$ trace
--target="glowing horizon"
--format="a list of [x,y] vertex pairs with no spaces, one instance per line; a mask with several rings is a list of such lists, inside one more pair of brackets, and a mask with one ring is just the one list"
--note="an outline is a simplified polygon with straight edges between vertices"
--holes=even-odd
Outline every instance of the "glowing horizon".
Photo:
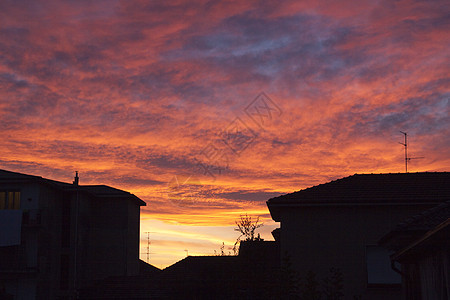
[[0,5],[0,111],[2,142],[0,149],[0,168],[71,183],[75,170],[80,171],[80,184],[105,184],[133,193],[148,204],[141,209],[141,259],[146,260],[146,232],[151,232],[150,264],[164,268],[189,254],[210,255],[224,242],[230,248],[238,235],[233,229],[235,220],[242,214],[258,215],[265,224],[261,229],[262,238],[271,239],[270,232],[279,225],[272,221],[265,202],[272,197],[358,173],[404,173],[403,131],[408,132],[410,157],[425,157],[409,161],[409,171],[448,171],[450,166],[449,46],[450,42],[449,6],[447,1],[357,1],[319,1],[313,4],[296,1],[269,3],[258,1],[164,1],[3,1]]

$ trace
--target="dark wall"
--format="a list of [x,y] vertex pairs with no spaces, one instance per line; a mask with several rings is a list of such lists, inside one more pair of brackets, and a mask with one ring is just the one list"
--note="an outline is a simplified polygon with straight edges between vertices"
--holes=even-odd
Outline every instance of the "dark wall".
[[295,269],[301,277],[305,277],[308,271],[314,271],[319,281],[328,275],[330,268],[339,268],[343,274],[345,299],[352,299],[353,295],[361,295],[365,299],[378,299],[382,297],[386,299],[400,299],[400,289],[383,289],[367,286],[366,250],[366,246],[376,246],[379,239],[401,221],[430,207],[421,205],[383,206],[360,206],[316,206],[297,208],[290,208],[283,211],[281,226],[281,253],[289,256]]

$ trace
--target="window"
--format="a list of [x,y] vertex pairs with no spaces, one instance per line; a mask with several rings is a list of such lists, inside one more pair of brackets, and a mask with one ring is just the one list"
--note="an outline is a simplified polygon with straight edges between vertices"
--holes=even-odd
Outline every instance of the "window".
[[20,209],[20,191],[0,191],[0,209]]
[[386,285],[401,284],[401,276],[397,273],[391,268],[390,253],[387,249],[377,246],[367,246],[366,250],[367,266],[367,273],[368,285]]
[[0,192],[0,209],[5,209],[6,207],[6,192]]

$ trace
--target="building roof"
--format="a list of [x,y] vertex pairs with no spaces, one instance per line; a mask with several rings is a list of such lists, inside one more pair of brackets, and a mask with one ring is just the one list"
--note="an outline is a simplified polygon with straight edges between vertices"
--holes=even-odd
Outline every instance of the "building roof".
[[167,292],[161,289],[160,285],[158,283],[158,279],[163,271],[158,268],[139,259],[140,274],[135,276],[115,276],[96,281],[92,286],[85,287],[78,290],[78,299],[166,299]]
[[21,173],[4,170],[0,169],[0,180],[5,181],[18,181],[25,180],[23,181],[36,180],[42,180],[43,178],[39,176],[30,175]]
[[450,200],[440,204],[421,213],[408,218],[397,224],[395,228],[381,238],[379,244],[389,248],[397,250],[401,248],[415,240],[420,236],[428,232],[433,230],[446,222],[448,223],[450,216]]
[[427,231],[432,229],[444,222],[450,218],[450,200],[443,203],[425,211],[419,214],[406,219],[397,225],[394,229],[394,231],[421,230]]
[[108,186],[104,185],[76,185],[44,178],[40,176],[37,176],[14,172],[0,169],[0,183],[25,182],[37,182],[49,185],[61,190],[70,192],[75,191],[81,191],[92,195],[96,197],[115,198],[127,198],[132,199],[138,202],[140,206],[144,206],[147,204],[136,196],[128,192]]
[[214,270],[216,271],[223,268],[230,269],[234,268],[233,264],[240,258],[237,256],[188,256],[183,259],[164,269],[164,274],[179,274],[185,277],[189,273],[195,274],[197,276],[199,275],[196,273],[209,273]]
[[403,248],[397,251],[392,255],[391,254],[391,259],[402,263],[406,262],[413,262],[425,257],[426,253],[429,253],[443,251],[448,254],[448,250],[450,247],[450,239],[448,238],[450,235],[450,218],[447,218],[445,221],[438,225]]
[[292,193],[269,199],[267,202],[271,214],[275,221],[279,221],[279,215],[278,211],[280,207],[328,205],[368,205],[401,204],[421,203],[438,204],[450,200],[450,172],[420,172],[418,173],[400,173],[378,174],[357,174],[308,188]]
[[397,260],[402,262],[406,262],[410,260],[414,260],[429,251],[436,251],[439,249],[447,249],[450,245],[450,215],[450,201],[448,201],[407,219],[400,223],[390,232],[381,239],[380,243],[397,250],[391,257],[393,260]]

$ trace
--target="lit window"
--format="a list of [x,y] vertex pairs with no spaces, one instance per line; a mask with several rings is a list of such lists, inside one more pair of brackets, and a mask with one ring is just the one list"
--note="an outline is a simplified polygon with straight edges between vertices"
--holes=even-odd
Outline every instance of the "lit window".
[[0,190],[0,209],[5,209],[6,207],[6,192],[1,192]]
[[0,209],[20,209],[20,192],[18,191],[10,191],[6,192],[4,191],[0,191]]
[[20,192],[14,192],[14,206],[13,204],[14,209],[20,209]]
[[367,256],[367,267],[368,283],[369,285],[400,284],[401,282],[401,276],[397,273],[391,268],[390,253],[387,249],[377,246],[367,246],[366,250]]

